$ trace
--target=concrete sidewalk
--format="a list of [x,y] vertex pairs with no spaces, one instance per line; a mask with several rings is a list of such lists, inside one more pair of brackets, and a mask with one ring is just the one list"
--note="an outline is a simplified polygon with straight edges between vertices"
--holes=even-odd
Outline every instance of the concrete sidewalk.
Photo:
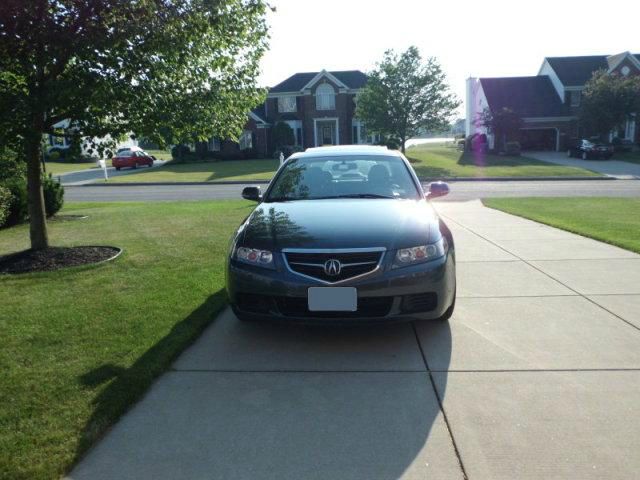
[[526,156],[551,163],[568,166],[573,166],[597,172],[607,176],[622,179],[640,179],[640,164],[633,163],[615,160],[584,160],[576,158],[569,158],[565,152],[555,152],[546,151],[542,152],[526,152]]
[[365,479],[427,478],[444,479],[630,479],[640,470],[640,255],[484,207],[477,201],[461,203],[436,204],[454,234],[458,263],[458,298],[456,310],[448,325],[436,322],[359,328],[330,328],[242,324],[226,310],[194,344],[68,476],[73,479]]

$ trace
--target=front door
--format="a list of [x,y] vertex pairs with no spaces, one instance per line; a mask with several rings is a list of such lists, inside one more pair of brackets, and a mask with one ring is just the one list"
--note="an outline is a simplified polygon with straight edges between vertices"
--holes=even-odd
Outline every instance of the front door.
[[331,145],[336,145],[337,143],[336,120],[328,120],[326,121],[316,121],[316,146]]

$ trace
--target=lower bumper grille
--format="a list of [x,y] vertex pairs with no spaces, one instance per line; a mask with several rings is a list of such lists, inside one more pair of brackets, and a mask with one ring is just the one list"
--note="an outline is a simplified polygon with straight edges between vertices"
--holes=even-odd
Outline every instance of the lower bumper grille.
[[401,311],[404,313],[411,313],[426,312],[434,310],[437,306],[437,294],[432,292],[424,293],[408,295],[403,296],[401,306]]
[[301,297],[275,297],[276,304],[281,314],[285,316],[298,317],[331,318],[356,318],[379,317],[384,317],[390,312],[393,301],[393,297],[366,297],[358,298],[358,310],[354,312],[321,312],[309,311],[307,298]]

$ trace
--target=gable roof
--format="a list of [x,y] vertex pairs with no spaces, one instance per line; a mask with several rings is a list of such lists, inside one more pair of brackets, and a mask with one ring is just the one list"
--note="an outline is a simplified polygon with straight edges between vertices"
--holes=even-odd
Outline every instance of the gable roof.
[[[617,56],[599,55],[593,56],[559,57],[547,57],[546,59],[558,76],[562,83],[566,86],[583,86],[591,77],[596,70],[602,69],[609,70],[610,66],[608,59]],[[634,57],[640,61],[640,54],[635,54]]]
[[522,117],[545,117],[562,116],[568,114],[548,76],[541,76],[492,78],[479,78],[490,109],[494,111],[504,108],[509,108]]
[[[296,73],[270,89],[268,93],[296,92],[301,90],[322,72],[305,72],[303,73]],[[358,89],[363,87],[367,80],[367,75],[358,70],[350,70],[346,71],[335,71],[327,72],[349,88],[352,89]]]

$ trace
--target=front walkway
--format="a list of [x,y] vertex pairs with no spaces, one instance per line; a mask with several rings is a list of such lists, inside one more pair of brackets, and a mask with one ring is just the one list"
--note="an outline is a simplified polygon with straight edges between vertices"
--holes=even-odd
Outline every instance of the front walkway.
[[540,152],[531,152],[527,151],[523,155],[536,159],[560,165],[570,166],[574,166],[593,171],[609,176],[622,179],[640,179],[640,164],[636,164],[628,162],[612,160],[584,160],[576,158],[569,158],[565,152],[552,152],[548,151]]
[[618,248],[486,208],[479,201],[436,204],[454,233],[458,263],[458,303],[449,325],[436,322],[345,329],[243,324],[226,310],[194,344],[69,475],[70,479],[390,479],[403,478],[470,479],[618,479],[638,477],[640,462],[640,256]]

